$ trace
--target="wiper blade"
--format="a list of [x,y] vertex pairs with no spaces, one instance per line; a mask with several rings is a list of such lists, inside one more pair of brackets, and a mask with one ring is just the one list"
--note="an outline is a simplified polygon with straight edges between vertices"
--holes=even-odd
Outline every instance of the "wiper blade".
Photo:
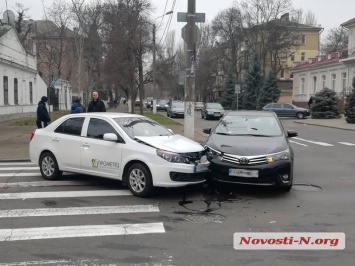
[[217,132],[216,134],[221,135],[232,135],[230,134],[221,132]]

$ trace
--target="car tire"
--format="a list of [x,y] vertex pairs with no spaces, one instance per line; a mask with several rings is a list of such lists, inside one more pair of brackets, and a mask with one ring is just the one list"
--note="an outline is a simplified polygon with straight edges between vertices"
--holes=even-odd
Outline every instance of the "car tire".
[[127,175],[127,184],[130,190],[135,196],[142,197],[147,197],[152,194],[153,190],[153,185],[152,178],[150,172],[145,165],[144,165],[140,163],[136,163],[132,165],[128,168]]
[[57,161],[54,155],[50,152],[44,152],[40,157],[39,164],[41,173],[43,178],[47,180],[55,180],[61,177],[62,173],[59,168],[58,165]]
[[170,117],[170,115],[168,111],[167,113],[167,117]]
[[298,119],[303,119],[304,118],[304,114],[301,112],[300,112],[296,113],[297,120]]
[[204,119],[203,112],[201,110],[201,118]]

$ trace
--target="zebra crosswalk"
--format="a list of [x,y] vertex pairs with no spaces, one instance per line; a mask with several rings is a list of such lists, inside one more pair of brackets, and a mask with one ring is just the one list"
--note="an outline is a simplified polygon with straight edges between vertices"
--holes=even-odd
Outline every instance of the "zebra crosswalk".
[[[76,206],[56,207],[51,206],[43,208],[27,208],[32,205],[30,201],[38,199],[55,200],[79,198],[77,199],[90,198],[92,202],[102,202],[102,199],[108,197],[132,197],[132,202],[135,199],[129,190],[125,189],[113,189],[109,186],[100,186],[100,180],[92,179],[87,180],[75,178],[71,178],[69,173],[63,180],[55,181],[46,181],[42,178],[38,167],[30,162],[0,162],[0,242],[15,241],[27,241],[34,240],[38,241],[48,239],[93,237],[150,234],[158,234],[165,233],[164,223],[159,221],[130,223],[100,224],[77,224],[86,219],[80,219],[80,217],[93,215],[100,216],[100,220],[105,219],[104,215],[117,215],[116,218],[123,217],[128,214],[146,214],[159,213],[160,211],[158,206],[150,204],[125,205],[117,204],[118,200],[112,200],[106,201],[112,205],[102,206],[98,204],[94,206],[86,206],[80,207]],[[51,225],[40,227],[4,228],[9,223],[3,222],[7,219],[24,219],[28,218],[35,219],[37,217],[77,217],[75,224],[71,225],[66,222],[62,225],[53,226]],[[12,203],[17,200],[26,200],[26,205],[20,202]],[[12,209],[9,206],[17,206]]]
[[355,146],[355,143],[345,142],[339,142],[329,143],[321,141],[310,140],[302,138],[297,137],[293,137],[295,138],[290,139],[290,143],[305,147],[316,146],[328,147],[345,146],[351,147]]

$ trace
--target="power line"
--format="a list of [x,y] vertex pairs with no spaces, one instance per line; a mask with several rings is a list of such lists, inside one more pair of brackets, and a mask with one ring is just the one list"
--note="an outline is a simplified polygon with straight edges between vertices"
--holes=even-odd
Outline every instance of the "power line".
[[[161,38],[158,44],[160,45],[160,44],[164,37],[166,31],[166,35],[168,34],[168,30],[169,30],[171,24],[173,12],[170,16],[169,21],[166,27],[165,28],[165,29]],[[176,1],[177,0],[174,0],[172,6],[171,10],[173,11],[175,7]],[[166,40],[166,37],[165,38]]]
[[[163,14],[167,13],[166,12],[166,8],[168,3],[168,0],[166,0],[166,2]],[[163,15],[159,26],[158,25],[158,29],[161,27],[164,17]]]

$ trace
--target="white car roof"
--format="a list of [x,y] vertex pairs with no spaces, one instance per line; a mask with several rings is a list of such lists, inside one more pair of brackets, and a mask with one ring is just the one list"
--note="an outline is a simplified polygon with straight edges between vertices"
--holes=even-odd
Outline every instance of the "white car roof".
[[117,118],[134,117],[146,117],[141,115],[136,114],[112,112],[92,112],[90,113],[85,113],[69,114],[72,116],[77,116],[94,117],[98,117],[113,118]]

